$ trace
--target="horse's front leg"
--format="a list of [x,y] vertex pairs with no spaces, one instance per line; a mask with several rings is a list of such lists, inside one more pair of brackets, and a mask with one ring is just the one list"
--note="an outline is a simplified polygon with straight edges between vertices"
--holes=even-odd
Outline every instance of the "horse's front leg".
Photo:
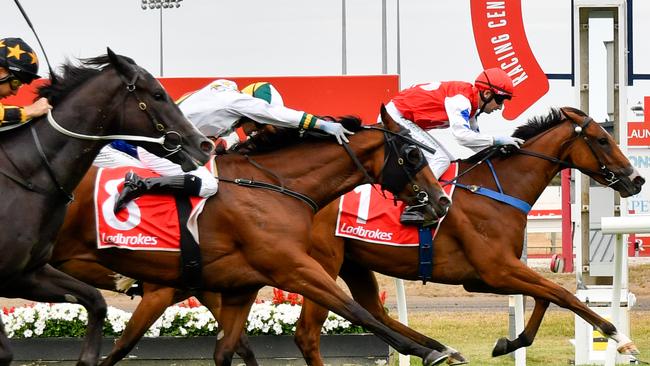
[[463,365],[468,363],[464,356],[454,349],[443,344],[436,340],[418,332],[394,319],[388,315],[379,297],[379,287],[374,272],[355,263],[346,260],[341,268],[340,275],[347,285],[355,301],[367,310],[377,319],[391,329],[403,335],[428,348],[433,349],[449,356],[447,360],[447,365]]
[[9,340],[7,336],[2,318],[0,316],[0,366],[8,366],[11,364],[13,357],[13,353],[10,346]]
[[106,366],[113,365],[122,360],[133,348],[151,326],[164,312],[166,308],[177,302],[189,297],[189,294],[183,293],[173,288],[145,283],[143,286],[143,293],[142,298],[128,322],[123,332],[114,344],[113,348],[106,358],[101,362],[101,366]]
[[[510,353],[522,347],[527,347],[532,345],[540,326],[550,302],[544,299],[535,298],[535,305],[531,316],[521,334],[514,340],[510,340],[505,337],[498,339],[492,351],[492,356],[495,357]],[[495,293],[499,293],[499,290],[490,287],[483,282],[478,281],[473,283],[464,285],[466,290],[472,292]]]
[[634,355],[639,353],[636,346],[627,335],[619,332],[614,325],[597,314],[566,289],[540,275],[525,265],[514,256],[511,260],[496,260],[492,262],[486,260],[490,265],[484,268],[479,273],[488,286],[492,287],[505,294],[521,294],[533,297],[540,300],[553,303],[561,307],[569,309],[589,323],[607,337],[617,342],[617,349],[620,353]]
[[[284,259],[286,265],[279,267],[269,266],[266,270],[274,281],[273,285],[286,291],[298,293],[324,307],[328,308],[351,322],[362,326],[371,331],[402,354],[414,355],[422,358],[422,363],[426,366],[442,364],[449,356],[440,352],[423,346],[389,328],[381,323],[366,310],[347,295],[325,271],[319,263],[305,253],[285,251],[276,255]],[[286,248],[294,248],[288,242]],[[293,268],[286,272],[285,268]]]
[[221,300],[221,308],[218,314],[219,330],[217,337],[217,344],[214,353],[214,361],[217,366],[223,365],[227,366],[231,365],[233,356],[240,342],[241,336],[245,329],[245,324],[250,310],[257,294],[257,290],[249,292],[227,293],[222,293]]
[[[220,319],[221,301],[221,294],[216,292],[204,291],[199,294],[198,297],[201,303],[208,308],[220,326],[222,322]],[[248,338],[244,331],[240,335],[239,343],[235,351],[242,359],[247,366],[257,366],[258,364],[254,353],[252,349]]]
[[17,297],[40,302],[50,302],[61,303],[66,302],[81,304],[88,312],[88,323],[78,365],[97,365],[101,344],[103,323],[107,312],[106,302],[98,290],[48,265],[45,265],[12,281],[10,288],[4,289],[3,294],[8,297]]

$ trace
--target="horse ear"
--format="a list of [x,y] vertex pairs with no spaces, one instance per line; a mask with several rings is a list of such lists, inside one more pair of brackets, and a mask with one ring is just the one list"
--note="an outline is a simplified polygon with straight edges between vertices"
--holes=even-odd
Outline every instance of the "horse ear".
[[380,109],[380,113],[381,119],[384,125],[390,130],[394,131],[394,130],[398,129],[397,124],[390,115],[387,111],[385,106],[382,102]]
[[569,119],[576,121],[581,120],[581,117],[585,117],[588,115],[587,114],[580,110],[572,107],[563,107],[559,109],[563,116]]
[[107,49],[107,55],[111,63],[116,69],[119,73],[125,76],[127,80],[132,80],[135,72],[136,72],[134,68],[128,61],[125,57],[114,53],[108,46]]

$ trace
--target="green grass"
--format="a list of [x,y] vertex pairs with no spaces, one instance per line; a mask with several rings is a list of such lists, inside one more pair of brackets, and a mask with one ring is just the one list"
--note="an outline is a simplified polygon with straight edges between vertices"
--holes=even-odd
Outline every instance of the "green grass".
[[[491,353],[494,342],[499,338],[508,335],[508,313],[490,312],[483,313],[477,312],[427,312],[425,313],[411,313],[409,317],[409,326],[458,350],[469,360],[471,365],[514,365],[514,359],[509,356],[492,358]],[[574,346],[568,342],[574,337],[574,314],[568,311],[554,310],[547,313],[534,342],[527,350],[527,366],[543,366],[568,365],[574,358]],[[642,352],[640,360],[650,360],[650,312],[633,311],[631,315],[632,338]],[[411,365],[421,365],[421,359],[412,356]]]

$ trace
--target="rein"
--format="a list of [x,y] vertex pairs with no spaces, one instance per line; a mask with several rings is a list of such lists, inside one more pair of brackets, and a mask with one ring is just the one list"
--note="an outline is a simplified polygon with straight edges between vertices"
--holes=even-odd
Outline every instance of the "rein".
[[[219,181],[230,183],[245,187],[265,189],[288,195],[304,202],[316,213],[319,209],[318,204],[312,199],[304,194],[285,188],[283,180],[280,176],[258,163],[247,155],[244,156],[250,164],[272,176],[281,184],[279,186],[271,183],[256,181],[248,179],[240,178],[231,179],[227,178],[217,177]],[[392,154],[391,152],[395,153],[397,157],[397,163],[406,175],[409,182],[413,182],[413,178],[414,174],[404,165],[405,162],[403,157],[401,157],[395,142],[395,138],[399,138],[418,146],[423,145],[408,136],[382,128],[373,126],[365,126],[362,128],[383,131],[386,145],[387,154],[381,169],[380,176],[382,176]],[[369,183],[374,184],[376,180],[372,178],[366,169],[349,146],[345,141],[342,145],[345,150],[355,165],[364,175],[364,181],[360,184]],[[416,198],[421,205],[425,205],[429,203],[428,194],[417,185],[413,183],[412,186],[413,191],[417,193]],[[423,163],[414,170],[416,174],[424,165]],[[382,183],[382,189],[388,187]]]
[[[483,195],[517,208],[526,214],[530,211],[531,207],[528,203],[515,197],[504,194],[495,171],[489,159],[499,150],[494,149],[473,165],[452,179],[444,182],[443,186],[452,184],[465,189],[473,193]],[[598,155],[593,147],[584,131],[593,120],[592,118],[588,116],[584,118],[582,126],[572,121],[577,137],[582,137],[600,166],[600,171],[591,170],[557,158],[532,151],[523,149],[514,150],[514,153],[530,156],[542,159],[558,165],[562,167],[576,169],[587,175],[598,175],[603,176],[606,181],[609,182],[608,186],[612,186],[620,180],[616,178],[616,174],[607,168]],[[467,185],[456,182],[458,179],[483,163],[487,162],[497,186],[499,192],[477,185]]]
[[[47,114],[47,119],[50,125],[57,131],[67,136],[79,139],[95,141],[110,140],[120,140],[146,142],[158,144],[162,146],[169,153],[166,157],[176,153],[182,149],[181,140],[181,135],[175,131],[165,131],[165,126],[159,122],[157,118],[152,114],[147,105],[139,96],[136,91],[136,82],[140,75],[136,72],[132,80],[128,82],[120,73],[120,77],[126,85],[127,94],[125,96],[125,100],[127,95],[133,95],[138,103],[138,108],[146,114],[156,130],[165,134],[157,138],[131,135],[110,135],[102,136],[81,134],[66,129],[56,122],[50,110]],[[168,140],[169,136],[175,136],[179,142],[174,147],[169,147],[165,144]]]

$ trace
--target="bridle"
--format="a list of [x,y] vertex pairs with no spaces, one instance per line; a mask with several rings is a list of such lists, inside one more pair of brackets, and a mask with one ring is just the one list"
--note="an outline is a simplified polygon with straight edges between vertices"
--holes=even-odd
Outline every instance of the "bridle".
[[[415,175],[427,165],[423,154],[419,151],[419,159],[416,163],[407,158],[409,152],[421,145],[420,143],[408,136],[408,131],[404,129],[399,132],[395,132],[376,126],[362,126],[365,129],[381,130],[384,134],[386,156],[380,172],[382,184],[382,189],[386,189],[392,192],[400,192],[406,184],[410,183],[412,189],[416,194],[415,198],[420,204],[414,206],[425,206],[429,204],[428,193],[420,188],[414,181]],[[302,201],[312,209],[315,214],[319,209],[317,203],[309,197],[301,193],[286,188],[280,176],[256,162],[250,156],[243,154],[250,164],[272,176],[278,181],[280,185],[240,178],[231,179],[219,176],[219,181],[230,183],[245,187],[266,189],[287,195]],[[373,184],[377,181],[371,176],[347,143],[342,143],[344,148],[356,166],[364,175],[364,181],[360,184],[369,183]],[[399,148],[396,141],[397,139],[406,141],[411,144]],[[404,174],[399,174],[397,167],[401,168]],[[387,181],[392,182],[387,185]]]
[[[96,141],[105,140],[120,140],[147,142],[160,144],[169,153],[164,157],[168,157],[179,152],[182,148],[181,139],[181,135],[175,131],[165,131],[165,126],[161,123],[158,120],[148,108],[147,104],[141,99],[136,90],[136,83],[139,77],[139,73],[136,69],[132,80],[126,80],[122,74],[117,73],[126,86],[125,102],[129,95],[133,95],[138,103],[138,108],[146,114],[154,127],[158,131],[163,132],[163,135],[157,138],[131,135],[113,135],[99,136],[82,134],[70,131],[58,124],[49,110],[47,114],[47,119],[50,125],[57,131],[67,136],[79,139]],[[44,152],[42,145],[38,136],[32,125],[30,125],[32,136],[38,152],[46,168],[47,173],[53,181],[58,190],[70,203],[74,198],[73,194],[67,191],[59,181],[47,157]],[[39,187],[21,177],[0,169],[0,173],[28,190],[46,195],[51,193],[47,190]],[[176,136],[178,142],[175,146],[171,147],[166,144],[170,136]]]
[[[428,164],[422,153],[418,150],[418,161],[410,161],[409,154],[413,152],[413,149],[417,149],[420,143],[410,137],[408,130],[403,129],[398,132],[375,126],[364,126],[361,128],[382,131],[384,135],[385,145],[385,158],[379,174],[382,190],[387,190],[391,192],[400,192],[407,184],[411,184],[411,188],[416,194],[415,199],[423,206],[429,203],[428,193],[422,189],[415,181],[416,174]],[[366,169],[356,156],[347,143],[344,143],[343,146],[350,157],[358,168],[364,175],[364,180],[361,184],[368,183],[375,184],[376,180],[371,177]],[[408,142],[408,145],[398,146],[397,140]]]
[[582,120],[582,125],[578,124],[567,116],[567,119],[570,119],[576,134],[576,138],[582,138],[585,142],[594,157],[597,161],[599,166],[599,171],[592,170],[587,168],[581,167],[569,162],[542,154],[524,149],[520,149],[514,152],[520,154],[537,157],[554,163],[566,168],[571,168],[576,169],[589,176],[602,176],[604,180],[608,183],[607,186],[610,187],[614,185],[620,181],[616,173],[609,169],[603,162],[593,146],[588,135],[586,135],[585,131],[593,120],[591,117],[587,116]]
[[[102,136],[82,134],[70,131],[58,124],[49,110],[46,119],[54,129],[63,134],[71,137],[79,139],[96,141],[105,140],[117,140],[134,141],[154,143],[161,145],[169,154],[163,157],[168,157],[178,152],[182,149],[181,137],[180,133],[173,131],[165,131],[166,127],[157,119],[149,109],[147,105],[138,94],[136,88],[136,83],[141,73],[136,71],[133,77],[130,81],[125,79],[122,74],[118,74],[121,80],[125,83],[127,92],[125,95],[124,102],[131,95],[135,98],[138,103],[138,109],[144,112],[148,117],[154,128],[158,131],[164,134],[158,138],[130,135],[110,135]],[[166,142],[171,141],[170,136],[174,136],[178,142],[170,147]]]

